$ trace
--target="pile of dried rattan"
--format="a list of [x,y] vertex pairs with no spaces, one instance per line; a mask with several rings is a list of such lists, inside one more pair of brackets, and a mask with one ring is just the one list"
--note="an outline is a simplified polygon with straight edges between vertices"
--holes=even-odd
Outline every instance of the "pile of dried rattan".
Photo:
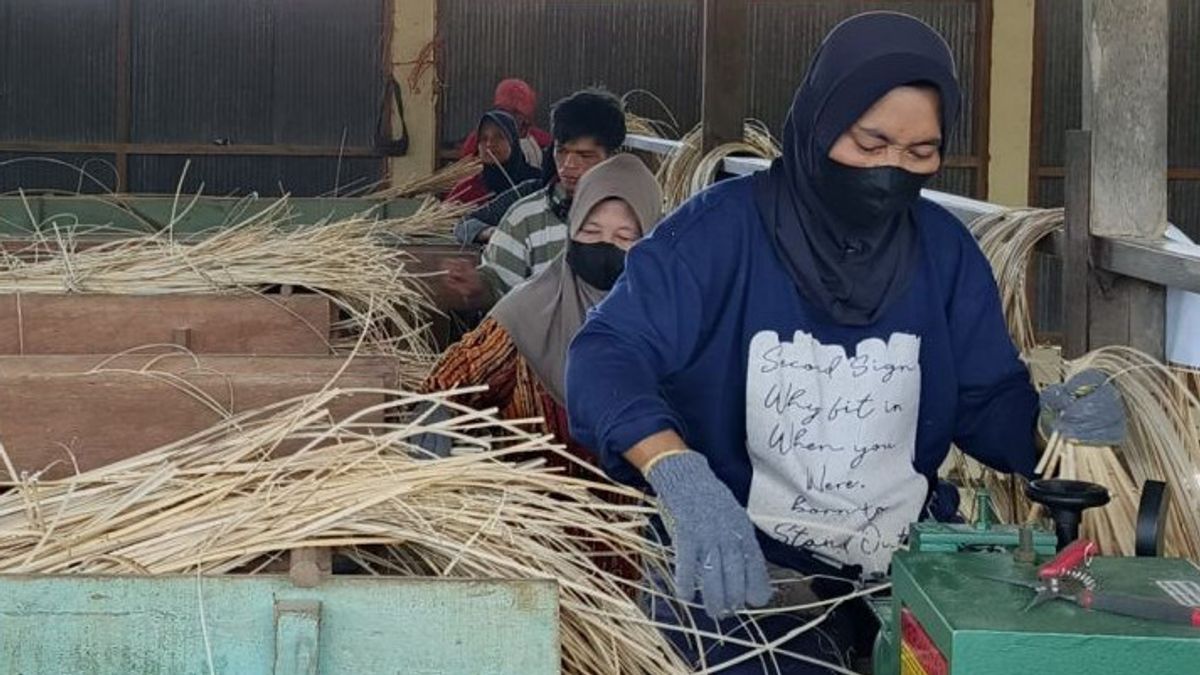
[[712,184],[717,178],[726,158],[732,156],[746,156],[773,159],[781,154],[778,145],[762,123],[748,120],[744,127],[744,139],[740,142],[723,144],[706,153],[702,152],[700,127],[696,127],[680,139],[681,146],[667,156],[658,170],[657,177],[663,190],[665,206],[669,210],[677,207],[692,196]]
[[[1135,517],[1141,490],[1145,480],[1160,480],[1168,483],[1171,503],[1165,540],[1166,553],[1200,560],[1200,399],[1185,374],[1129,347],[1103,347],[1072,361],[1064,361],[1057,349],[1037,343],[1027,291],[1027,273],[1037,242],[1063,228],[1062,209],[1015,209],[980,218],[970,226],[993,267],[1010,333],[1039,386],[1061,381],[1087,368],[1103,371],[1122,396],[1129,427],[1128,440],[1118,447],[1080,447],[1056,436],[1049,439],[1037,471],[1043,475],[1080,479],[1106,485],[1113,499],[1108,506],[1087,512],[1082,533],[1097,540],[1105,554],[1132,554]],[[989,488],[1002,517],[1019,521],[1032,517],[1029,502],[1023,497],[1020,480],[994,473],[956,452],[946,467],[948,475],[968,486]]]
[[[605,571],[598,558],[618,556],[632,565],[665,573],[668,552],[642,534],[653,509],[648,505],[619,505],[600,496],[609,492],[637,498],[639,494],[603,479],[581,480],[547,468],[536,456],[561,450],[519,424],[449,402],[456,392],[427,396],[388,391],[390,400],[335,423],[328,410],[331,402],[356,391],[329,390],[233,417],[222,424],[162,448],[61,481],[41,482],[28,474],[17,477],[0,497],[0,571],[7,573],[209,574],[260,569],[271,557],[297,547],[334,547],[375,573],[474,578],[554,579],[559,583],[564,671],[572,673],[680,673],[689,671],[661,630],[682,631],[695,639],[698,629],[661,627],[646,616],[637,599],[663,594],[655,587]],[[416,440],[427,431],[456,437],[459,448],[446,459],[423,457]],[[877,587],[806,608],[819,612],[799,633],[815,626],[841,601],[881,589]],[[776,664],[789,656],[775,645],[763,643],[746,656]],[[416,412],[434,402],[457,411],[434,423]],[[750,624],[770,613],[799,607],[745,613]],[[390,422],[364,422],[382,412]]]
[[[363,352],[392,354],[425,368],[433,361],[426,318],[434,310],[421,276],[408,272],[412,257],[387,240],[409,237],[450,216],[431,202],[406,219],[383,220],[367,215],[297,227],[289,222],[287,200],[281,200],[235,224],[184,237],[176,236],[171,227],[154,233],[95,239],[97,230],[51,226],[34,230],[25,249],[0,253],[0,294],[59,293],[152,295],[165,294],[261,293],[280,286],[290,286],[327,296],[343,314],[331,340],[331,352],[361,344]],[[171,221],[183,217],[184,208]]]
[[469,155],[428,175],[409,176],[392,180],[390,186],[375,191],[367,196],[371,198],[385,200],[426,196],[439,196],[445,194],[461,181],[477,174],[481,171],[482,165],[478,157]]

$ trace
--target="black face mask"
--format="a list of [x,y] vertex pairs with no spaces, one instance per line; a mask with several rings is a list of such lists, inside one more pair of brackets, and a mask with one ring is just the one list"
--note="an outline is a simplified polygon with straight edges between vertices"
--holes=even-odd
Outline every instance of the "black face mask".
[[893,166],[865,168],[853,167],[825,158],[816,187],[822,201],[832,214],[850,230],[862,232],[871,230],[883,224],[915,203],[924,184],[931,178],[933,174],[918,174]]
[[625,251],[610,243],[582,243],[570,240],[567,248],[566,261],[572,271],[584,281],[596,289],[606,291],[611,289],[624,270]]

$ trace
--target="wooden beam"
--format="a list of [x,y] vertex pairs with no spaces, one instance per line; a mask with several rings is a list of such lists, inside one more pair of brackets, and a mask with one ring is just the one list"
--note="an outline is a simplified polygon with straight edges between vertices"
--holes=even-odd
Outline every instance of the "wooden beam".
[[[116,120],[115,139],[120,144],[127,144],[131,142],[132,90],[132,0],[119,0],[116,51]],[[115,163],[117,178],[116,192],[121,193],[129,192],[128,177],[128,152],[122,149],[115,152]]]
[[85,294],[0,294],[0,354],[112,354],[147,345],[173,345],[180,329],[190,329],[190,349],[198,353],[257,354],[327,354],[334,309],[328,298],[314,294],[285,297],[268,295],[177,294],[144,296]]
[[[1169,167],[1167,171],[1167,176],[1169,180],[1200,180],[1200,167]],[[1041,178],[1062,178],[1066,176],[1066,171],[1065,167],[1059,166],[1044,166],[1036,169],[1036,177]]]
[[[1089,227],[1091,235],[1152,241],[1161,239],[1167,225],[1167,105],[1169,25],[1169,0],[1085,0],[1083,15],[1083,125],[1091,134]],[[1104,273],[1093,275],[1089,290],[1089,347],[1094,348],[1112,344],[1133,346],[1161,359],[1165,354],[1165,288],[1137,279]]]
[[1065,196],[1065,238],[1062,273],[1063,323],[1064,338],[1062,346],[1064,358],[1075,359],[1089,351],[1088,338],[1089,315],[1088,306],[1089,263],[1091,238],[1089,233],[1091,197],[1091,135],[1090,131],[1072,130],[1066,133],[1066,151],[1070,171],[1067,177]]
[[749,0],[704,0],[703,4],[702,125],[702,143],[705,152],[721,144],[742,140],[747,97],[748,63],[748,32]]
[[0,141],[0,152],[31,153],[121,154],[136,155],[264,156],[337,157],[369,158],[381,156],[376,149],[363,147],[312,146],[289,144],[245,144],[217,145],[210,143],[152,143],[21,141]]
[[1029,166],[1027,204],[1034,205],[1039,203],[1039,169],[1041,162],[1041,154],[1044,116],[1044,105],[1045,37],[1046,29],[1045,25],[1043,0],[1034,0],[1033,61],[1031,80],[1031,96]]
[[1127,276],[1200,294],[1200,250],[1197,246],[1178,243],[1165,240],[1150,242],[1135,240],[1100,239],[1094,243],[1094,254],[1097,267]]
[[380,355],[358,355],[348,362],[344,356],[279,355],[260,356],[225,354],[153,353],[136,352],[117,356],[107,355],[46,355],[0,356],[0,378],[51,373],[81,374],[101,369],[114,369],[133,371],[152,369],[156,372],[182,376],[203,372],[256,377],[301,377],[328,381],[340,372],[344,375],[380,378],[388,390],[402,387],[401,363],[393,357]]
[[981,199],[987,199],[990,191],[990,177],[991,149],[989,145],[991,130],[991,92],[993,75],[992,66],[993,51],[992,46],[994,11],[992,0],[977,0],[976,5],[976,71],[974,75],[977,91],[972,105],[974,118],[974,148],[979,165],[976,174],[975,196]]

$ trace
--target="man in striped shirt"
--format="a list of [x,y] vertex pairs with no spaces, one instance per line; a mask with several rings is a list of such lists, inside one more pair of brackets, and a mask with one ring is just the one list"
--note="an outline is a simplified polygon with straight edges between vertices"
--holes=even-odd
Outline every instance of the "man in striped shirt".
[[626,133],[623,105],[613,94],[599,89],[589,89],[575,93],[557,103],[550,114],[557,176],[545,187],[515,202],[490,234],[479,268],[450,268],[446,281],[447,287],[467,298],[479,298],[489,308],[515,286],[538,273],[565,249],[568,236],[567,215],[576,185],[586,172],[619,150]]

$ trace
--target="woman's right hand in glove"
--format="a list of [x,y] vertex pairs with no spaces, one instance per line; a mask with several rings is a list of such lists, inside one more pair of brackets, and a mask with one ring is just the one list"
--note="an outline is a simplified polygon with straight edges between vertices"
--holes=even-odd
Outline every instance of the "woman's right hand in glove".
[[676,551],[676,594],[681,600],[692,601],[698,580],[706,612],[716,620],[746,606],[763,606],[770,600],[772,592],[765,559],[755,535],[755,528],[746,510],[710,468],[705,457],[694,451],[672,453],[652,462],[646,477],[658,495],[660,512]]

